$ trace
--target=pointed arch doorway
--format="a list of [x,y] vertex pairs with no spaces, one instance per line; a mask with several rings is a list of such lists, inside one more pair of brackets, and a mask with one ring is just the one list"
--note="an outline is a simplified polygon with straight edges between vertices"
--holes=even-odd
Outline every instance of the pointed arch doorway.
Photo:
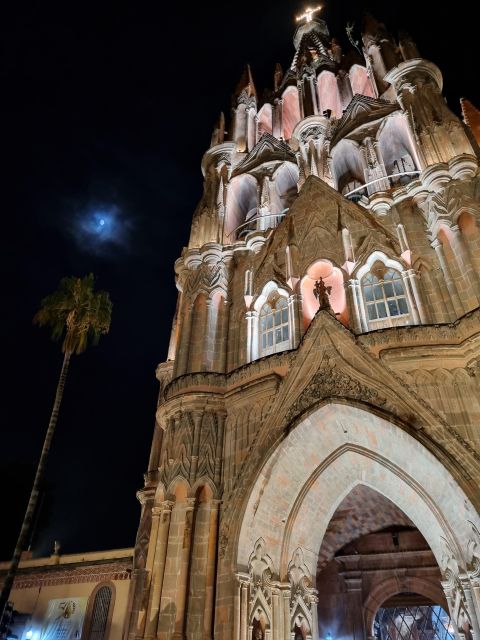
[[[254,640],[331,640],[374,637],[373,620],[382,603],[375,589],[388,578],[397,577],[396,593],[417,592],[449,610],[453,634],[459,640],[470,635],[475,640],[479,638],[480,593],[475,592],[468,568],[472,566],[476,535],[480,527],[479,517],[469,499],[443,464],[419,441],[395,424],[361,407],[329,402],[302,419],[268,455],[250,491],[238,531],[233,561],[236,579],[233,622],[234,639]],[[363,577],[372,573],[366,565],[383,552],[391,563],[379,568],[376,582]],[[408,566],[397,566],[401,553]],[[354,559],[361,556],[364,566]]]

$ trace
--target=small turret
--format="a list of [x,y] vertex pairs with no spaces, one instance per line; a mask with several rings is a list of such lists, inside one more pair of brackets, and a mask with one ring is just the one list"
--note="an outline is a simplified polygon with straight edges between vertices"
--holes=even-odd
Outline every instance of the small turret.
[[379,95],[385,92],[389,85],[383,80],[387,72],[398,65],[401,60],[395,40],[387,30],[384,24],[380,22],[370,14],[366,14],[364,18],[363,31],[362,37],[366,53],[370,61]]
[[257,94],[251,71],[250,65],[247,64],[244,69],[241,76],[236,88],[233,98],[234,104],[238,104],[242,100],[253,98],[257,99]]
[[248,64],[244,70],[233,96],[233,140],[237,145],[237,151],[242,152],[251,150],[254,146],[256,142],[256,125],[255,118],[257,110],[257,94],[250,67]]
[[282,67],[280,63],[276,63],[275,67],[274,76],[274,92],[278,92],[282,82],[283,76],[283,71]]
[[217,121],[214,127],[211,140],[211,147],[215,146],[224,142],[225,134],[225,117],[223,112],[221,112]]
[[416,44],[408,33],[404,31],[399,31],[399,45],[400,51],[404,60],[408,60],[417,58],[421,57]]
[[464,98],[460,98],[463,120],[472,132],[475,139],[478,144],[480,144],[480,110],[475,107],[470,101]]

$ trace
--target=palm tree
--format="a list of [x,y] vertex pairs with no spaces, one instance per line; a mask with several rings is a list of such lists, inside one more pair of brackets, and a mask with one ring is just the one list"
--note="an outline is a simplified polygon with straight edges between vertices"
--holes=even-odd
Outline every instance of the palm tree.
[[82,278],[66,277],[61,280],[58,290],[42,300],[40,307],[32,321],[39,326],[50,326],[53,340],[63,339],[62,350],[64,357],[49,423],[28,504],[9,569],[0,595],[0,618],[2,617],[9,597],[22,552],[26,547],[31,534],[33,519],[37,506],[40,490],[45,473],[46,464],[56,426],[71,356],[84,352],[90,342],[97,344],[102,334],[108,333],[110,326],[112,305],[108,293],[103,291],[94,292],[94,275],[90,274]]

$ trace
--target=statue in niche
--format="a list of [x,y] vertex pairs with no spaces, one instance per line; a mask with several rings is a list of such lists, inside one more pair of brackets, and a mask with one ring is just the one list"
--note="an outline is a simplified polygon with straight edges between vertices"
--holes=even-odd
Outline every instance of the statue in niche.
[[256,626],[253,631],[252,639],[255,640],[264,640],[264,634],[262,629],[261,626]]
[[320,277],[319,280],[315,281],[315,285],[313,291],[314,294],[319,303],[319,310],[326,310],[331,311],[332,309],[329,297],[332,290],[332,286],[325,286],[325,284],[322,277]]

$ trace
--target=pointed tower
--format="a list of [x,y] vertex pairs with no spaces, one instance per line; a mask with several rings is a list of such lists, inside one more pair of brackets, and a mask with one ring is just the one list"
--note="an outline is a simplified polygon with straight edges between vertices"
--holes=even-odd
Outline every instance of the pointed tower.
[[126,640],[306,640],[382,638],[457,640],[480,639],[480,363],[480,186],[476,110],[463,100],[464,125],[448,108],[442,96],[442,74],[433,63],[420,58],[413,41],[403,34],[398,44],[381,23],[369,16],[365,24],[363,60],[358,50],[343,52],[314,8],[299,18],[293,60],[285,74],[277,64],[272,88],[259,99],[248,65],[234,93],[230,129],[221,115],[201,164],[205,190],[193,217],[190,240],[175,265],[178,302],[167,360],[156,368],[160,389],[151,454],[143,488],[138,495],[142,509],[135,551]]
[[461,102],[462,113],[464,122],[470,129],[478,145],[480,145],[480,110],[475,107],[468,99],[462,98],[460,102]]
[[257,96],[250,67],[248,64],[244,70],[238,84],[232,99],[232,109],[233,141],[236,143],[238,152],[250,151],[256,143],[256,118]]

